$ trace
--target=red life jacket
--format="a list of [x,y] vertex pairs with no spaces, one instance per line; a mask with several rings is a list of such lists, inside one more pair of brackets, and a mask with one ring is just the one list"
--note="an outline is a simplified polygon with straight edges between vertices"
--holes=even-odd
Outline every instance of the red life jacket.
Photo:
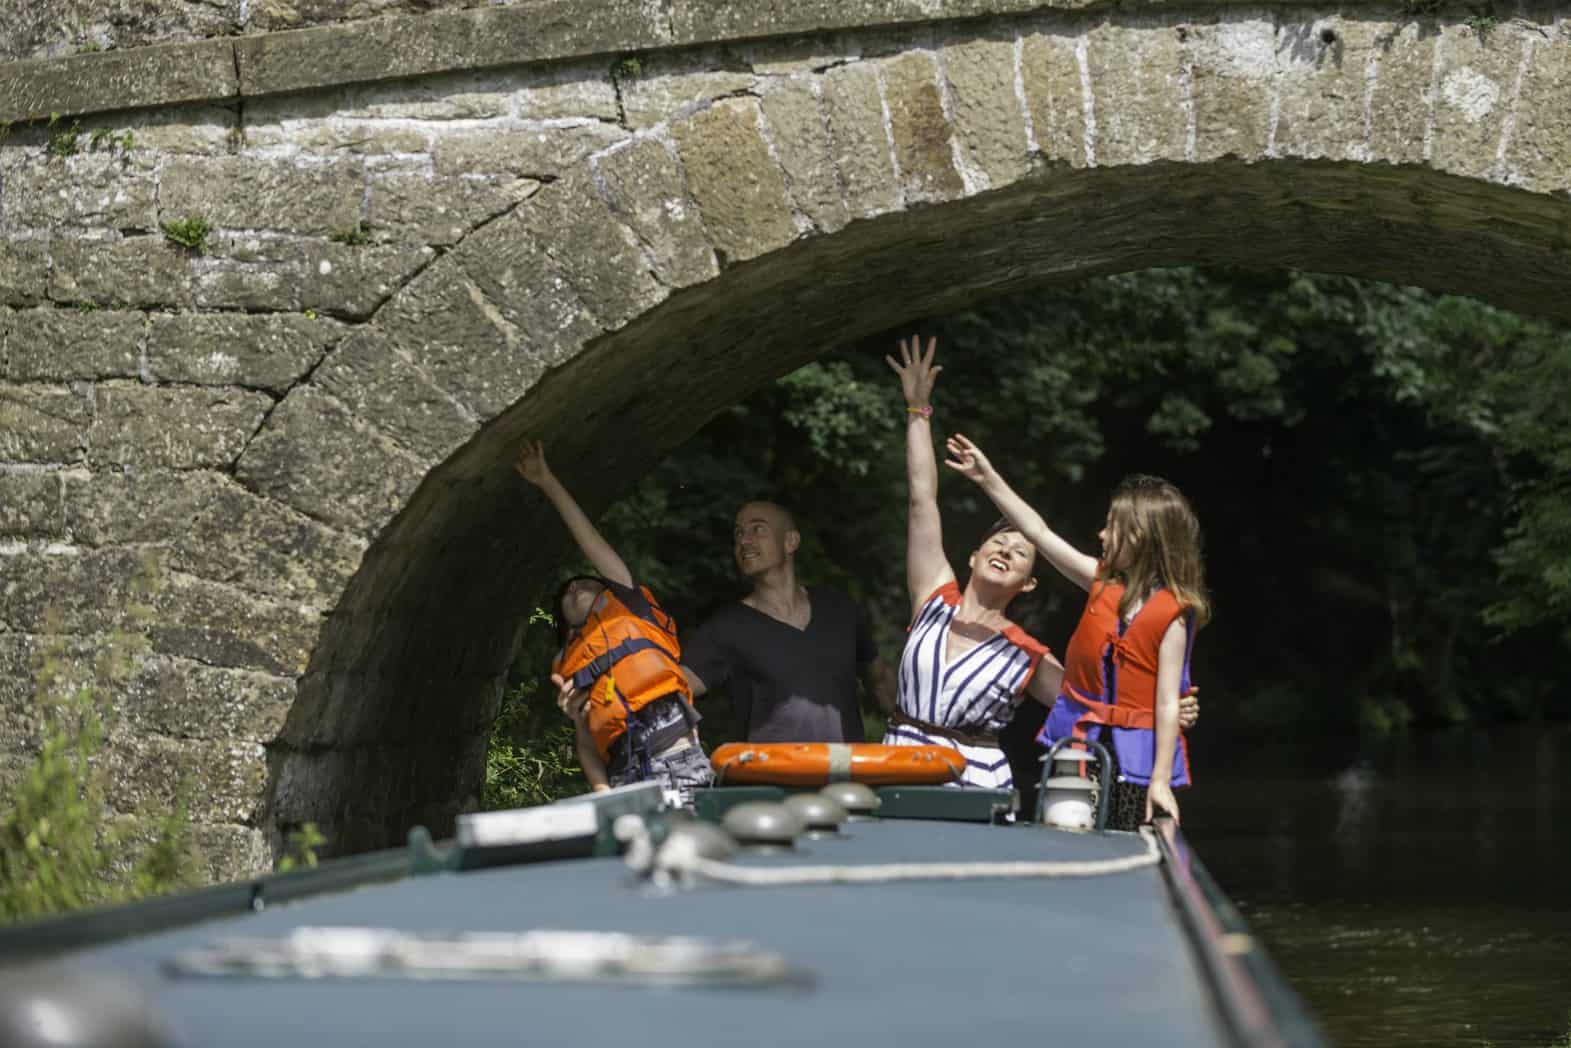
[[[1091,721],[1120,727],[1153,729],[1155,725],[1156,685],[1161,641],[1174,620],[1186,611],[1167,588],[1153,591],[1132,621],[1122,628],[1119,605],[1125,589],[1121,583],[1094,581],[1082,616],[1065,652],[1063,687],[1068,694],[1092,711]],[[1187,656],[1179,693],[1187,691]]]
[[[1061,692],[1037,741],[1050,742],[1066,737],[1083,738],[1102,733],[1097,724],[1134,733],[1128,737],[1113,731],[1113,743],[1119,758],[1122,776],[1144,785],[1154,758],[1156,687],[1161,641],[1174,621],[1184,615],[1191,645],[1193,638],[1193,618],[1168,589],[1152,592],[1130,623],[1124,623],[1118,609],[1124,585],[1100,580],[1093,583],[1084,612],[1065,651],[1065,671]],[[1187,740],[1180,730],[1173,768],[1172,786],[1186,786],[1190,781]],[[1187,647],[1178,688],[1181,695],[1189,689],[1189,651]],[[1138,745],[1133,736],[1146,740]]]
[[589,730],[602,760],[609,758],[611,744],[626,732],[628,716],[657,699],[674,696],[688,702],[692,693],[679,666],[680,649],[674,620],[662,610],[647,587],[639,586],[647,615],[631,609],[609,585],[597,598],[584,624],[574,633],[552,664],[553,672],[572,681],[577,688],[591,690],[587,713]]

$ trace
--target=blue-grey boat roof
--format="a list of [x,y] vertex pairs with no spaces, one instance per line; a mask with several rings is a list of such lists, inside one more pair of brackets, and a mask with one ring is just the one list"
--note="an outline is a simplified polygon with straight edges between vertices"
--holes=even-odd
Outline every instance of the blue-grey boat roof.
[[[754,888],[708,885],[662,892],[634,879],[619,858],[595,858],[413,877],[76,952],[65,962],[126,975],[145,990],[187,1045],[398,1044],[589,1043],[692,1046],[708,1044],[795,1045],[816,1038],[864,1045],[1078,1040],[1082,1044],[1216,1045],[1228,1039],[1192,944],[1175,911],[1159,866],[1097,877]],[[440,932],[564,929],[741,939],[781,955],[813,980],[806,987],[734,988],[547,982],[441,982],[388,977],[351,979],[181,978],[164,969],[178,952],[233,937],[279,937],[299,927],[329,925]],[[848,824],[841,839],[803,840],[792,853],[741,860],[761,864],[1086,860],[1137,854],[1146,846],[1133,834],[1070,834],[1041,828],[917,820],[883,820]]]

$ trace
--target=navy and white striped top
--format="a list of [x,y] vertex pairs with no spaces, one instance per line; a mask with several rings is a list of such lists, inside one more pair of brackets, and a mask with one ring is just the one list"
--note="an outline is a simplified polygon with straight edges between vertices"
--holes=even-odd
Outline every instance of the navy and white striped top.
[[[957,582],[951,581],[934,592],[918,611],[910,629],[900,662],[897,706],[904,715],[917,720],[971,735],[996,735],[1006,725],[1019,698],[1047,649],[1017,626],[1012,625],[950,661],[946,653],[951,626],[962,598]],[[932,737],[913,724],[890,725],[883,742],[898,745],[947,745],[968,757],[964,783],[998,789],[1012,785],[1007,759],[997,746],[968,745],[943,737]]]

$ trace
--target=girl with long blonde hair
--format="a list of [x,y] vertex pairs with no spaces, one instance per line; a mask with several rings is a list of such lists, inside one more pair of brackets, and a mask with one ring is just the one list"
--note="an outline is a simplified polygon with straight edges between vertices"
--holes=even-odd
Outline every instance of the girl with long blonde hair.
[[1065,738],[1100,739],[1116,765],[1108,825],[1128,830],[1162,810],[1177,819],[1180,811],[1172,789],[1190,785],[1187,743],[1180,730],[1179,702],[1189,688],[1189,668],[1194,632],[1209,619],[1210,607],[1204,581],[1199,523],[1188,501],[1169,481],[1143,475],[1130,476],[1114,490],[1101,538],[1101,558],[1082,553],[1050,529],[1045,520],[1011,489],[975,444],[959,433],[947,440],[947,465],[978,484],[1013,525],[1055,569],[1088,593],[1087,603],[1065,653],[1063,682],[1038,741],[1050,744]]

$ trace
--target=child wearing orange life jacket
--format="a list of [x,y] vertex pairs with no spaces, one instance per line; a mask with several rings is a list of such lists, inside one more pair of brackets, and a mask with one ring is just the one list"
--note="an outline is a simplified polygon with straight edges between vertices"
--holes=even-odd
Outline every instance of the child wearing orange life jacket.
[[1132,830],[1159,810],[1179,818],[1173,788],[1190,785],[1187,744],[1179,729],[1179,700],[1189,689],[1189,664],[1194,631],[1210,617],[1202,566],[1200,528],[1190,505],[1174,485],[1158,478],[1138,475],[1127,478],[1115,489],[1100,538],[1104,547],[1100,560],[1079,552],[1057,534],[1007,484],[972,442],[959,433],[948,440],[949,465],[978,484],[1010,521],[1059,572],[1088,592],[1088,601],[1065,653],[1063,682],[1038,741],[1049,744],[1064,738],[1097,738],[1106,746],[1115,764],[1109,827]]
[[594,791],[639,781],[658,780],[689,804],[692,790],[709,784],[713,770],[698,741],[690,688],[679,665],[680,651],[675,624],[647,587],[636,585],[629,569],[550,470],[540,443],[525,444],[514,468],[549,499],[598,575],[572,577],[560,588],[555,604],[561,648],[552,665],[552,680],[559,690],[559,705],[575,722],[577,755]]

